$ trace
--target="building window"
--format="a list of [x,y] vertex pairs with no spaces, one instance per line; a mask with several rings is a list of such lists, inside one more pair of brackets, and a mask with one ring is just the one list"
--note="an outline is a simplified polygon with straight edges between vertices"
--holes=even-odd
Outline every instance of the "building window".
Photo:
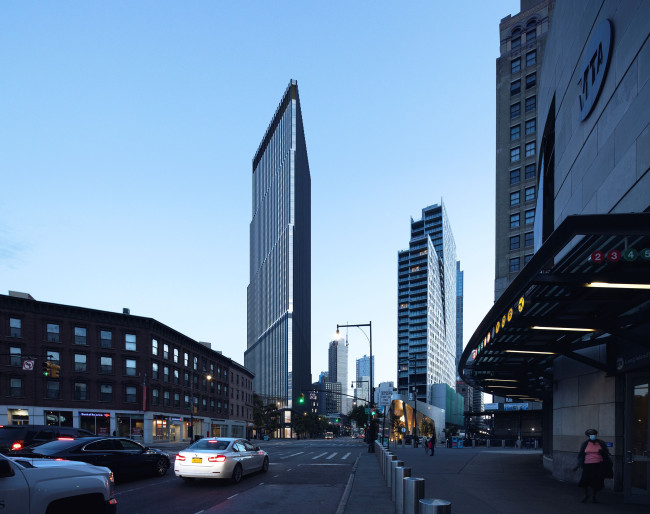
[[87,356],[84,354],[75,354],[74,357],[74,371],[77,372],[87,372]]
[[152,339],[152,355],[158,355],[158,343],[157,339]]
[[512,148],[510,151],[510,162],[518,162],[520,159],[520,148],[518,147],[516,148]]
[[535,95],[525,99],[525,111],[528,112],[534,111],[536,108],[536,99]]
[[525,210],[525,224],[530,224],[534,223],[535,215],[535,209]]
[[137,372],[136,361],[135,359],[126,359],[125,362],[125,375],[128,376],[137,376]]
[[136,403],[137,401],[137,390],[136,386],[126,386],[125,389],[125,402],[128,403]]
[[163,358],[167,360],[169,359],[169,345],[167,344],[163,344]]
[[22,329],[22,320],[17,318],[10,318],[10,334],[9,332],[10,337],[14,337],[19,338],[21,337]]
[[49,351],[48,349],[47,354],[47,360],[51,362],[56,364],[60,364],[60,355],[58,351]]
[[526,234],[525,232],[525,237],[524,246],[527,247],[532,247],[534,244],[534,233],[532,232],[527,232]]
[[137,350],[136,345],[136,335],[132,334],[125,334],[125,349],[129,351],[135,351]]
[[80,327],[75,327],[74,331],[75,335],[74,343],[78,345],[87,345],[86,328]]
[[511,43],[511,49],[512,51],[516,51],[520,49],[521,47],[521,36],[514,38],[512,38]]
[[524,265],[528,264],[532,258],[533,256],[533,254],[526,254],[524,258]]
[[169,382],[170,377],[169,374],[169,368],[168,366],[164,366],[163,369],[163,381],[165,382]]
[[159,377],[158,372],[159,374],[159,367],[158,363],[154,362],[152,364],[152,379],[158,379]]
[[50,342],[59,342],[60,340],[59,333],[60,335],[60,328],[58,324],[47,323],[47,341]]
[[520,223],[520,213],[510,214],[510,227],[511,229],[519,227]]
[[527,157],[531,157],[535,155],[536,147],[536,141],[532,141],[525,144],[525,156]]
[[46,383],[46,399],[60,399],[60,385],[59,381],[49,380]]
[[23,397],[23,378],[10,378],[10,397]]
[[188,372],[184,372],[184,385],[185,387],[189,387],[190,385],[189,377],[189,373]]
[[518,191],[510,193],[510,206],[514,206],[519,205],[520,201],[520,193],[521,192]]
[[521,69],[521,58],[516,58],[511,61],[511,73],[516,73],[520,71]]
[[535,186],[533,186],[525,189],[525,200],[526,202],[535,200]]
[[155,405],[159,405],[159,389],[154,388],[153,390],[152,388],[152,404]]
[[518,250],[520,247],[520,235],[510,236],[509,247],[509,251]]
[[10,366],[21,367],[22,367],[22,351],[20,347],[10,347]]
[[87,384],[82,382],[75,382],[74,385],[74,399],[76,400],[85,401],[88,399],[87,396]]
[[521,91],[521,80],[518,80],[511,82],[511,86],[510,90],[511,96],[518,95]]
[[112,374],[113,370],[113,362],[112,357],[100,357],[100,373],[105,374]]
[[533,73],[526,76],[526,89],[533,88],[536,84],[536,73]]
[[520,258],[518,257],[514,257],[516,258],[511,258],[509,261],[509,271],[511,272],[515,272],[519,271],[520,267]]
[[511,170],[510,173],[510,184],[512,185],[520,182],[520,177],[521,173],[520,172],[520,168],[516,168],[518,169]]
[[528,67],[535,66],[536,64],[536,50],[535,50],[528,52],[526,55],[526,66]]
[[511,119],[515,119],[520,116],[521,112],[521,107],[519,103],[515,103],[517,104],[512,104],[510,110],[510,115]]
[[100,333],[100,344],[101,348],[112,348],[112,333],[111,331],[101,330]]
[[186,368],[189,364],[189,354],[184,352],[184,366],[186,366]]
[[180,373],[178,369],[174,369],[173,372],[173,383],[179,385],[180,383]]
[[112,401],[113,393],[113,389],[112,385],[108,384],[101,384],[100,387],[100,401],[103,402],[110,402]]
[[198,370],[198,357],[195,356],[193,359],[193,368],[194,370]]
[[534,163],[525,166],[525,180],[534,179],[536,175],[536,166]]
[[203,411],[207,411],[207,400],[206,398],[202,398],[202,409]]
[[511,141],[514,141],[520,138],[520,125],[515,125],[517,126],[512,126],[510,129],[510,137]]
[[179,361],[179,352],[178,348],[174,348],[173,351],[173,361],[174,363],[178,363]]
[[179,408],[180,408],[180,393],[176,392],[174,394],[174,407]]
[[534,118],[525,122],[525,134],[532,134],[536,132],[536,119]]
[[189,409],[190,408],[190,404],[189,395],[184,395],[184,407],[185,409]]
[[526,42],[528,43],[532,42],[536,40],[536,29],[533,29],[526,32]]

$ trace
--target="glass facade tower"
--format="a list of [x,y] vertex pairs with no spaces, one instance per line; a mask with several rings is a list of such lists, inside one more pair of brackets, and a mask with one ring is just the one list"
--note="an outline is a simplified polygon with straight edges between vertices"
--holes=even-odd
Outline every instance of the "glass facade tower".
[[445,383],[455,390],[457,373],[456,368],[456,248],[445,207],[441,204],[429,206],[422,210],[422,219],[415,221],[411,218],[411,237],[408,250],[398,252],[398,394],[405,394],[417,391],[417,400],[428,402],[431,398],[431,384]]
[[297,82],[292,79],[253,159],[252,190],[252,220],[250,224],[250,281],[247,291],[247,349],[244,356],[245,366],[255,374],[253,389],[259,394],[290,409],[298,394],[310,390],[311,381],[311,182]]

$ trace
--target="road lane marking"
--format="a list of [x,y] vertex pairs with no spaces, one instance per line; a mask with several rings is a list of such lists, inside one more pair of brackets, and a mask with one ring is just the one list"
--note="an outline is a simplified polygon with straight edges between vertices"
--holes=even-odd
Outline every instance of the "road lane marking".
[[327,463],[308,463],[304,464],[298,464],[298,467],[305,466],[342,466],[349,467],[350,465],[351,464],[347,464]]
[[329,457],[325,458],[328,460],[332,459],[336,454],[337,456],[337,452],[332,453]]
[[305,452],[299,452],[287,456],[281,457],[282,460],[295,456],[303,454]]
[[347,459],[348,456],[350,456],[351,452],[348,452],[347,454],[342,457],[342,461],[343,460]]
[[239,495],[239,493],[236,494],[231,496],[227,498],[229,500]]
[[272,477],[275,478],[276,478],[280,476],[279,474],[274,476]]
[[324,452],[312,458],[314,460],[327,454],[327,452]]

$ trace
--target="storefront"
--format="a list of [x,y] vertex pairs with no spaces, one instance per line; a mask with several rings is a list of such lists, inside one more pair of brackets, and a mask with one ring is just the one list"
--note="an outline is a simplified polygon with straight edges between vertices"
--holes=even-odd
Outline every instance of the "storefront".
[[182,434],[181,419],[180,417],[173,417],[162,415],[154,415],[153,420],[152,439],[155,441],[181,441]]
[[72,411],[63,411],[45,410],[44,413],[45,424],[52,426],[58,426],[73,427],[73,415]]
[[8,409],[8,423],[6,424],[13,425],[25,425],[30,424],[29,411],[26,409],[17,408],[19,409]]
[[110,420],[111,416],[110,413],[104,412],[87,412],[79,411],[79,421],[80,419],[79,427],[100,436],[107,436],[111,434],[110,429]]
[[144,416],[141,414],[121,414],[117,413],[117,426],[116,431],[118,436],[123,437],[127,437],[142,442],[144,439]]

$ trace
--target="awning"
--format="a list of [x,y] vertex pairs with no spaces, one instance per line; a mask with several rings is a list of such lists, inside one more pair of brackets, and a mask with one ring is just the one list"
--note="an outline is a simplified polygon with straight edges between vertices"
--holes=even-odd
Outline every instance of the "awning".
[[[611,374],[616,372],[617,354],[621,346],[631,343],[643,354],[650,350],[650,213],[568,216],[548,238],[489,311],[470,339],[460,360],[458,371],[465,382],[489,394],[517,398],[523,401],[543,400],[552,387],[552,363],[559,356],[565,356]],[[585,349],[602,345],[603,353],[597,357],[585,355]]]

